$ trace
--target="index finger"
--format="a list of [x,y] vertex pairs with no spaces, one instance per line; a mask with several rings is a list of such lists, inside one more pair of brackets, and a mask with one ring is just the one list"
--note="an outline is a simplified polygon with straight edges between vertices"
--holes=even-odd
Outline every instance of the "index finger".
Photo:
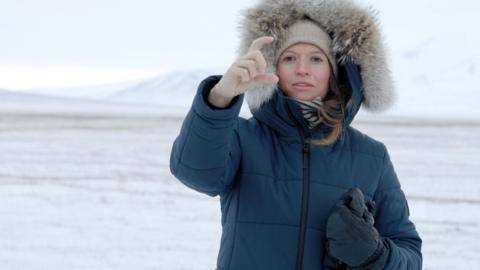
[[273,42],[274,38],[271,36],[265,36],[258,38],[253,41],[249,49],[249,52],[257,50],[259,50],[265,45],[269,43]]

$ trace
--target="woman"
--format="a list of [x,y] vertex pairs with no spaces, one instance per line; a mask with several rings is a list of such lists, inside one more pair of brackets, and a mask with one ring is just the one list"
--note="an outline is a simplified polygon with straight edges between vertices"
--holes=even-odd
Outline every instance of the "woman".
[[[348,0],[325,0],[307,1],[265,0],[245,13],[240,56],[222,76],[211,76],[201,82],[191,108],[173,145],[170,164],[171,172],[187,186],[211,196],[220,195],[223,231],[216,269],[298,269],[421,269],[422,259],[420,238],[413,223],[409,219],[408,205],[384,144],[349,126],[361,105],[375,111],[388,107],[393,99],[391,78],[385,61],[380,35],[373,11],[359,7]],[[245,95],[253,116],[250,120],[237,117]]]

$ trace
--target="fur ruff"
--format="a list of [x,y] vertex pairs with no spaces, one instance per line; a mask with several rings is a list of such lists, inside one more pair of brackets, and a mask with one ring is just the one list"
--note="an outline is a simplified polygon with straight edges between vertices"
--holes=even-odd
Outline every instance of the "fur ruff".
[[[377,19],[377,12],[371,7],[365,8],[358,5],[351,0],[260,0],[259,4],[243,12],[243,18],[239,27],[241,32],[240,41],[240,46],[237,52],[240,56],[246,54],[253,40],[261,36],[269,35],[275,38],[274,42],[265,46],[262,51],[267,63],[266,72],[276,73],[275,60],[275,54],[284,41],[287,28],[295,22],[306,17],[316,22],[332,36],[332,52],[337,55],[339,65],[345,61],[351,61],[360,66],[364,97],[363,106],[367,109],[373,111],[383,111],[392,105],[395,98],[393,82],[387,63],[386,54]],[[252,112],[256,110],[271,98],[277,86],[264,84],[250,89],[246,92],[247,102]]]

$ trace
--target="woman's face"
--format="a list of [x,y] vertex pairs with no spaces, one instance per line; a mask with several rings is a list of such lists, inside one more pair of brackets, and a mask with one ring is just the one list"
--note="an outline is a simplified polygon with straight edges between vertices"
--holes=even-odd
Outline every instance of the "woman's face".
[[277,64],[277,74],[279,78],[278,86],[290,97],[297,99],[310,101],[319,96],[325,97],[328,91],[328,87],[330,70],[326,55],[316,46],[308,43],[297,43],[283,51],[279,58]]

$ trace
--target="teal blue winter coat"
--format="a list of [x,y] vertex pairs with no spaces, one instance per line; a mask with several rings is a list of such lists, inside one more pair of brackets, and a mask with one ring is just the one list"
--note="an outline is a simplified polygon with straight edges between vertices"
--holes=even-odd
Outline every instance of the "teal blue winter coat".
[[337,199],[351,187],[358,187],[363,191],[366,200],[373,200],[376,204],[375,226],[389,245],[390,253],[386,270],[421,269],[422,259],[420,238],[413,223],[409,219],[409,208],[385,145],[349,126],[363,101],[363,90],[358,66],[349,63],[340,67],[347,73],[352,93],[351,101],[347,108],[343,139],[329,146],[317,146],[309,143],[309,139],[323,137],[328,130],[321,127],[310,133],[298,105],[278,88],[270,100],[253,113],[253,117],[245,119],[238,116],[244,97],[238,95],[226,109],[217,109],[207,103],[208,93],[221,77],[211,76],[202,82],[172,148],[170,166],[172,174],[188,187],[211,196],[220,196],[223,230],[216,269],[229,270],[294,270],[300,259],[304,270],[323,270],[322,262],[324,253],[326,220]]

